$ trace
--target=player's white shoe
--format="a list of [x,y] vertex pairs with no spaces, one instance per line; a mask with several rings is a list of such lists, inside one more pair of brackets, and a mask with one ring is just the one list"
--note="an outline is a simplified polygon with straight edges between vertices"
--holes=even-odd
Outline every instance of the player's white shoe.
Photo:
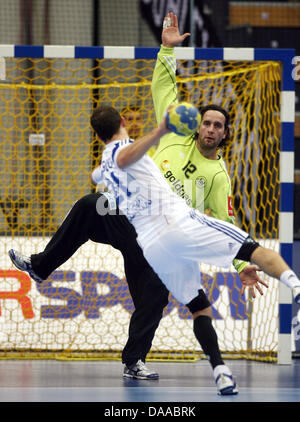
[[15,250],[11,249],[12,250],[9,250],[8,254],[10,258],[13,263],[19,270],[27,272],[33,280],[41,284],[44,280],[39,277],[34,271],[32,268],[31,263],[30,257],[28,257],[23,255],[19,252]]
[[214,373],[215,381],[217,386],[217,390],[219,395],[234,395],[238,394],[238,388],[229,368],[225,365],[219,365],[214,368]]
[[294,300],[299,306],[300,304],[300,287],[294,287],[293,289],[292,287],[292,292]]
[[238,388],[236,383],[232,376],[227,374],[222,373],[220,374],[219,374],[216,380],[217,389],[219,395],[234,395],[238,394]]
[[135,365],[129,366],[125,365],[123,375],[123,377],[128,378],[143,379],[154,380],[159,378],[159,374],[156,372],[149,370],[146,365],[142,360],[138,360]]

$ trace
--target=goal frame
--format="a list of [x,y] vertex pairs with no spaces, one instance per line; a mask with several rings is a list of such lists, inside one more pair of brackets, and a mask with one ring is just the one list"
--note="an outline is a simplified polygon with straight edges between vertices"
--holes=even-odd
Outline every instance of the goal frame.
[[[280,109],[281,140],[280,145],[280,163],[279,176],[280,188],[279,231],[279,249],[282,256],[291,268],[293,263],[293,229],[294,207],[294,133],[295,111],[295,85],[292,75],[295,50],[291,49],[245,48],[209,48],[187,47],[175,47],[175,54],[177,59],[190,60],[272,61],[281,62],[282,69]],[[59,58],[104,59],[156,59],[159,48],[155,47],[113,46],[85,46],[63,45],[16,45],[6,44],[0,46],[0,57],[29,58]],[[292,296],[289,288],[280,283],[279,288],[279,307],[278,312],[279,323],[277,364],[290,364],[292,357],[291,347],[292,313]]]

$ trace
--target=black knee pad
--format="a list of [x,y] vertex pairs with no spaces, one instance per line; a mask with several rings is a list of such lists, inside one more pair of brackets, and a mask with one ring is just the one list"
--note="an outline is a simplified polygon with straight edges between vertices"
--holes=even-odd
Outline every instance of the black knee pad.
[[212,306],[211,305],[203,289],[200,289],[199,292],[198,296],[197,296],[190,302],[186,305],[192,314],[198,311],[200,311],[210,306]]
[[248,236],[242,245],[238,253],[235,258],[240,260],[247,261],[249,262],[252,254],[259,246],[259,242],[258,244],[252,237]]

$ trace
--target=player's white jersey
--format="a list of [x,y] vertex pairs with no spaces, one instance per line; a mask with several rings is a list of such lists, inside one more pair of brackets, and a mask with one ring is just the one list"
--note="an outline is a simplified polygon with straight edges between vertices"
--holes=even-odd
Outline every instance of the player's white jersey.
[[139,160],[125,169],[119,168],[116,161],[118,155],[121,150],[134,141],[127,139],[126,140],[114,141],[106,145],[102,157],[102,165],[94,171],[92,175],[94,182],[98,184],[102,183],[106,185],[108,189],[116,199],[120,210],[126,215],[129,220],[136,228],[149,222],[153,223],[158,216],[179,216],[190,211],[184,200],[174,193],[153,160],[146,154]]
[[[128,139],[120,141],[114,141],[106,145],[102,158],[102,164],[92,173],[92,178],[95,183],[104,184],[116,199],[120,210],[126,215],[135,228],[138,235],[137,240],[143,250],[144,256],[166,286],[180,302],[187,303],[196,297],[201,286],[199,262],[225,267],[229,266],[248,235],[244,232],[231,224],[208,217],[187,205],[185,200],[173,191],[155,163],[147,154],[124,170],[117,166],[117,157],[120,151],[134,141]],[[190,275],[186,281],[186,274]]]

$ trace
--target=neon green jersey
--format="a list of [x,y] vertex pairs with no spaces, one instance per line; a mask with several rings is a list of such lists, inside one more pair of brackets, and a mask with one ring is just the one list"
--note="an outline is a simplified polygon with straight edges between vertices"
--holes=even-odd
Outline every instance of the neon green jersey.
[[[234,224],[234,217],[231,202],[231,185],[224,161],[221,156],[216,160],[207,159],[200,152],[197,147],[193,136],[185,137],[170,133],[162,137],[153,158],[171,187],[176,193],[184,198],[189,206],[196,208],[201,212],[208,212],[211,216]],[[174,55],[174,49],[161,46],[157,59],[152,80],[152,94],[157,122],[161,121],[169,105],[178,102],[176,78],[176,59]],[[235,259],[234,266],[240,273],[247,263]]]

